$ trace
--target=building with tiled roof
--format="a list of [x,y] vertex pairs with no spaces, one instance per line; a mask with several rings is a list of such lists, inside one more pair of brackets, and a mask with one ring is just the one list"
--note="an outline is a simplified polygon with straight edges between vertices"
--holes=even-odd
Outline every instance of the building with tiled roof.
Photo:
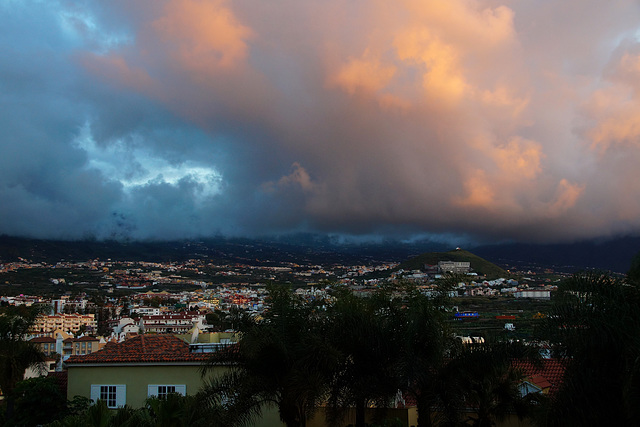
[[67,365],[77,364],[110,363],[108,364],[129,363],[145,363],[188,362],[199,364],[207,360],[207,355],[191,353],[189,346],[186,342],[172,335],[164,334],[160,335],[152,334],[146,334],[134,337],[121,343],[108,345],[104,347],[101,351],[81,357],[72,357],[67,360]]
[[36,337],[29,340],[31,343],[36,345],[45,356],[50,357],[53,353],[57,353],[56,346],[56,339],[51,337],[45,336],[40,337]]
[[87,355],[100,350],[104,346],[97,337],[84,336],[77,338],[68,338],[63,341],[62,353],[65,358],[78,355]]
[[77,338],[71,337],[60,337],[60,344],[56,338],[46,336],[42,336],[40,337],[31,338],[30,342],[38,346],[39,349],[47,356],[51,356],[55,353],[59,354],[66,358],[70,356],[79,355],[85,355],[97,351],[104,346],[97,337],[85,336]]
[[520,388],[523,395],[533,392],[537,392],[552,395],[558,390],[564,378],[565,366],[559,359],[542,359],[539,363],[535,363],[528,361],[518,361],[514,362],[514,367],[521,370],[525,378]]
[[[100,351],[84,356],[73,356],[66,361],[67,373],[67,398],[71,399],[75,396],[84,396],[95,401],[99,399],[104,400],[111,409],[127,405],[136,408],[143,407],[148,397],[156,396],[161,398],[169,393],[178,393],[184,395],[194,395],[201,389],[204,379],[201,374],[201,367],[211,354],[191,351],[190,344],[172,335],[145,334],[140,335],[120,343],[109,343]],[[255,421],[253,427],[284,427],[274,406],[264,410],[261,418]],[[214,376],[229,368],[222,366],[216,366],[208,371],[210,375]]]
[[127,404],[133,407],[141,407],[148,397],[173,392],[184,394],[196,394],[202,384],[200,368],[210,355],[204,353],[192,353],[188,343],[172,335],[163,335],[147,334],[137,336],[121,343],[106,345],[102,350],[82,356],[72,356],[65,362],[68,372],[68,386],[67,395],[70,399],[77,395],[84,396],[93,400],[102,399],[107,401],[109,407],[116,407]]

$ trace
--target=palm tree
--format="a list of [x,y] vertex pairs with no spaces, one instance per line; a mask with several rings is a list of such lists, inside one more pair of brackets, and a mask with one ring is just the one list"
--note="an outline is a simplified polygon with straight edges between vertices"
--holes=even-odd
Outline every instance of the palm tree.
[[5,396],[7,420],[13,417],[14,401],[13,391],[17,383],[22,380],[26,369],[44,362],[45,356],[37,346],[26,340],[37,317],[44,309],[38,306],[28,307],[23,306],[15,307],[11,306],[5,308],[0,315],[0,388]]
[[111,427],[111,419],[114,414],[108,407],[105,401],[101,400],[97,400],[94,405],[91,405],[87,410],[85,414],[85,421],[87,426],[96,427]]
[[171,393],[163,398],[156,397],[147,399],[145,408],[154,427],[211,426],[216,426],[229,425],[219,423],[215,416],[215,412],[210,410],[211,407],[201,404],[202,402],[198,396],[184,396],[175,393]]
[[444,401],[451,401],[444,396],[448,394],[447,383],[444,374],[448,356],[451,352],[453,347],[459,344],[445,321],[445,315],[441,305],[447,301],[442,294],[436,299],[429,299],[414,288],[409,290],[409,295],[406,308],[396,315],[395,321],[399,323],[401,353],[397,365],[397,373],[406,392],[416,401],[418,414],[418,427],[432,426],[435,409],[442,413]]
[[395,317],[399,315],[400,306],[387,290],[380,291],[368,297],[358,297],[348,290],[343,290],[338,293],[335,304],[329,309],[328,316],[333,345],[338,352],[338,363],[332,376],[329,403],[329,417],[332,422],[337,422],[343,414],[342,408],[355,407],[355,427],[365,426],[365,408],[372,404],[380,408],[386,408],[391,400],[396,396],[400,385],[395,369],[399,355],[401,334]]
[[468,417],[467,422],[476,427],[488,427],[494,425],[495,421],[503,419],[506,415],[514,413],[520,418],[531,415],[533,408],[533,402],[531,397],[523,397],[518,387],[524,378],[522,372],[513,366],[513,360],[530,359],[536,360],[536,348],[526,347],[517,342],[493,342],[491,343],[473,343],[460,346],[458,351],[452,358],[447,369],[451,383],[459,390],[461,399],[457,401],[474,413]]
[[562,358],[567,366],[562,386],[552,401],[548,418],[549,425],[630,425],[636,423],[640,412],[637,403],[640,399],[640,286],[635,280],[623,280],[595,272],[576,274],[559,285],[549,314],[536,333],[549,341],[554,356]]
[[149,411],[147,408],[133,408],[126,404],[125,406],[117,408],[116,410],[104,416],[109,420],[109,426],[118,427],[156,427],[157,424],[153,420]]
[[228,372],[209,380],[202,391],[210,406],[222,405],[226,410],[224,414],[230,424],[246,425],[256,418],[269,405],[277,407],[280,418],[288,427],[305,427],[308,418],[314,414],[320,403],[324,400],[330,369],[332,350],[327,344],[327,336],[319,333],[322,323],[322,316],[317,313],[314,305],[305,303],[284,286],[269,286],[269,309],[261,320],[245,317],[239,320],[241,338],[238,344],[213,354],[208,364],[203,370],[203,374],[209,373],[214,366],[225,365]]

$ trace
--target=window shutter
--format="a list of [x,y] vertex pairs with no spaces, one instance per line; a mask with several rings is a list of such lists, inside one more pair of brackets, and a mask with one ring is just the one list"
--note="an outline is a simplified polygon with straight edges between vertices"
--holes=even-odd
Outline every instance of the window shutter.
[[146,397],[157,397],[158,393],[158,385],[153,384],[149,384],[151,385],[148,385],[148,396]]
[[117,407],[121,407],[125,406],[126,402],[126,385],[116,385],[116,405]]
[[93,385],[92,383],[91,388],[91,397],[90,397],[93,402],[95,404],[100,397],[100,385]]
[[186,395],[186,385],[162,384],[149,384],[148,387],[148,396],[146,397],[157,397],[159,393],[158,392],[158,387],[160,386],[175,387],[175,393],[177,393],[184,396]]

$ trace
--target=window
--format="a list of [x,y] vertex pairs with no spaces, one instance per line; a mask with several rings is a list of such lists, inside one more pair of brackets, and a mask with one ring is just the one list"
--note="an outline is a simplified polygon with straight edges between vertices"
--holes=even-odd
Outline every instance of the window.
[[105,402],[109,408],[115,408],[124,406],[126,402],[126,385],[91,385],[91,398],[95,403],[97,400],[101,400]]
[[157,396],[161,399],[165,399],[167,395],[167,394],[176,392],[176,387],[174,386],[158,386],[157,392],[158,392]]
[[105,401],[108,407],[116,407],[116,386],[100,386],[100,395],[99,399]]
[[184,396],[186,393],[186,385],[161,385],[153,384],[148,386],[148,397],[157,397],[160,399],[165,399],[169,393],[177,393]]

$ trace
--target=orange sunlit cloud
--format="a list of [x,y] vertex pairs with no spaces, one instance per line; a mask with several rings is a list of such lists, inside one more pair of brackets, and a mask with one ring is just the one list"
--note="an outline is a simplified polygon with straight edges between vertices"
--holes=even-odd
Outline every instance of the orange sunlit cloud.
[[533,141],[524,140],[519,138],[510,141],[505,145],[500,147],[496,147],[493,156],[497,165],[504,174],[510,174],[516,178],[533,179],[541,172],[541,162],[544,156],[541,145]]
[[376,58],[367,51],[361,58],[350,58],[346,64],[342,67],[332,79],[332,83],[342,88],[349,94],[353,94],[358,90],[362,90],[366,92],[376,92],[381,90],[386,87],[395,74],[396,70],[396,66],[382,64],[379,58]]
[[189,70],[213,71],[217,69],[227,69],[235,67],[247,58],[248,50],[247,41],[252,35],[251,29],[239,22],[225,0],[208,1],[194,0],[173,0],[165,5],[162,17],[151,24],[151,28],[171,52],[174,60],[178,61],[179,66]]
[[580,196],[584,193],[585,187],[580,185],[571,183],[568,180],[564,179],[559,182],[555,199],[550,205],[547,213],[551,216],[559,216],[575,206]]
[[476,207],[487,209],[493,209],[495,207],[495,195],[494,186],[488,181],[486,171],[478,169],[472,172],[472,175],[464,184],[467,195],[464,198],[456,200],[461,206]]

